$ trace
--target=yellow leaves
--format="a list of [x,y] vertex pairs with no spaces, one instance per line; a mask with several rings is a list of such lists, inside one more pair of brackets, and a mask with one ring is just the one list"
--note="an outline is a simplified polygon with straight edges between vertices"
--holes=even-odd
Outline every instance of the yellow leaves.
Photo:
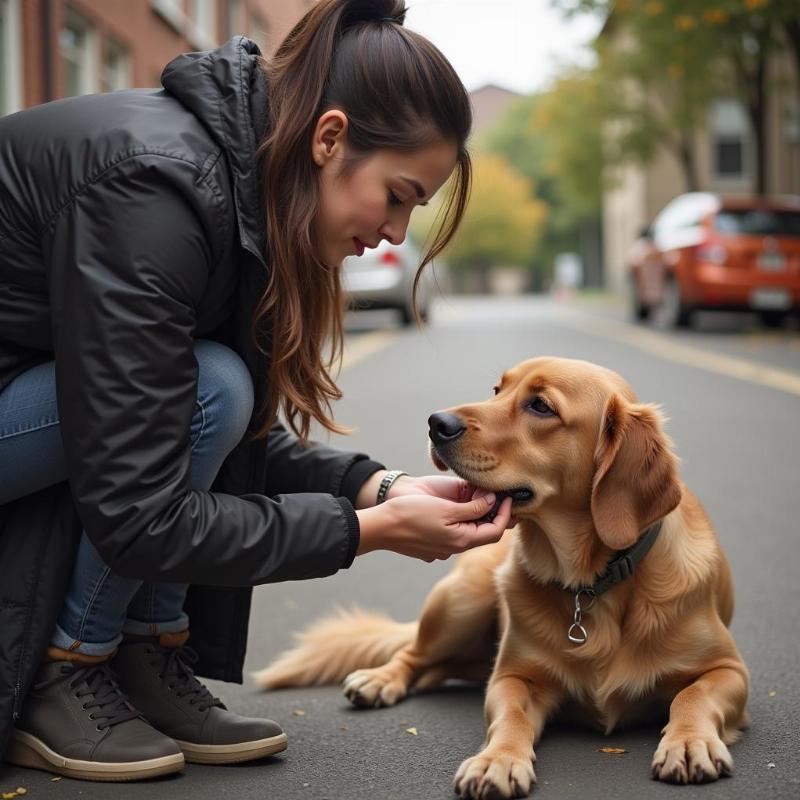
[[598,752],[615,755],[622,754],[629,752],[626,749],[606,746],[599,748]]
[[769,4],[770,0],[744,0],[745,6],[750,10],[757,10],[764,7]]
[[689,15],[678,15],[675,20],[675,24],[678,29],[682,31],[688,31],[692,30],[697,26],[697,22],[695,18]]
[[301,709],[294,709],[291,713],[295,716],[301,717],[306,715],[305,711]]
[[664,11],[664,7],[663,3],[656,0],[650,0],[650,2],[647,2],[644,7],[646,13],[651,16],[658,16]]
[[714,8],[710,9],[703,10],[703,18],[706,23],[713,25],[724,25],[728,23],[730,19],[730,16],[728,12],[722,9]]
[[768,692],[768,697],[772,698],[776,696],[777,694],[777,692],[773,690]]
[[418,731],[416,727],[410,727],[406,729],[406,732],[412,735],[416,736],[418,735]]
[[60,776],[56,776],[51,778],[51,782],[58,782],[62,780],[62,777]]
[[14,791],[8,792],[4,792],[0,793],[0,797],[4,800],[13,800],[18,797],[27,794],[27,789],[23,787],[19,787]]

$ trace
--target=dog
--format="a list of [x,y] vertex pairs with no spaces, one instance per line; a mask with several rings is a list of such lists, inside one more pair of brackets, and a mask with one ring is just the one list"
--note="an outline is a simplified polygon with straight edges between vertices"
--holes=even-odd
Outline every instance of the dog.
[[729,565],[702,504],[678,478],[677,462],[658,406],[640,403],[628,383],[614,371],[584,361],[536,357],[505,372],[488,401],[451,408],[430,417],[430,454],[436,467],[450,470],[480,489],[512,495],[516,526],[495,543],[464,552],[427,598],[419,622],[402,624],[357,609],[317,623],[299,637],[299,645],[253,676],[264,689],[344,681],[344,693],[355,706],[392,706],[412,689],[430,689],[449,679],[487,681],[485,704],[488,727],[483,750],[462,763],[453,781],[457,795],[474,798],[527,796],[535,782],[535,746],[547,721],[557,710],[610,732],[616,725],[660,716],[666,723],[652,762],[652,778],[673,783],[701,783],[732,774],[733,762],[728,749],[747,724],[748,671],[728,629],[733,610],[733,588]]

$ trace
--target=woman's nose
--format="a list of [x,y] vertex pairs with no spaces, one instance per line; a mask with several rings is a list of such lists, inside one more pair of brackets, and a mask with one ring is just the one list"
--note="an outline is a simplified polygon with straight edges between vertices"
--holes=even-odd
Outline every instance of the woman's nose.
[[408,223],[408,219],[404,222],[388,222],[381,228],[379,232],[381,236],[389,241],[393,245],[398,245],[402,244],[406,237]]

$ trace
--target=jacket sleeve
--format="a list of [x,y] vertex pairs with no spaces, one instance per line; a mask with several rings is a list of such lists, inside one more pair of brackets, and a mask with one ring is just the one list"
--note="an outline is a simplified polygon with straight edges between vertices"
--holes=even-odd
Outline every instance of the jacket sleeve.
[[63,445],[72,495],[87,534],[108,566],[117,574],[142,580],[229,585],[253,585],[271,581],[330,575],[352,560],[359,533],[357,516],[347,499],[319,493],[266,496],[261,494],[233,495],[190,488],[190,424],[196,397],[197,365],[194,354],[195,313],[217,256],[211,243],[224,238],[221,197],[191,163],[165,157],[139,156],[119,163],[97,181],[82,189],[59,213],[45,233],[44,244],[49,273],[57,394]]
[[385,469],[384,465],[368,458],[365,454],[345,451],[316,442],[304,445],[280,423],[276,423],[270,431],[267,441],[267,481],[264,491],[269,496],[297,492],[327,492],[333,495],[346,497],[354,507],[359,490],[368,477],[378,470]]

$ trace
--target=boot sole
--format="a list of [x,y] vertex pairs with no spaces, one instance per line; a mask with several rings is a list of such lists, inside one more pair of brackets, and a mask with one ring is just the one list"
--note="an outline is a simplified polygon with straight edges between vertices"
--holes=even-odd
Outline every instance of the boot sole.
[[281,752],[288,747],[288,736],[284,733],[277,736],[242,743],[223,745],[207,745],[192,743],[174,739],[182,750],[187,763],[208,764],[227,764],[244,762],[258,759]]
[[19,766],[43,770],[68,777],[85,780],[114,782],[133,781],[165,775],[181,771],[186,764],[182,753],[134,762],[93,762],[64,757],[52,750],[37,737],[17,729],[12,734],[5,757],[6,761]]

